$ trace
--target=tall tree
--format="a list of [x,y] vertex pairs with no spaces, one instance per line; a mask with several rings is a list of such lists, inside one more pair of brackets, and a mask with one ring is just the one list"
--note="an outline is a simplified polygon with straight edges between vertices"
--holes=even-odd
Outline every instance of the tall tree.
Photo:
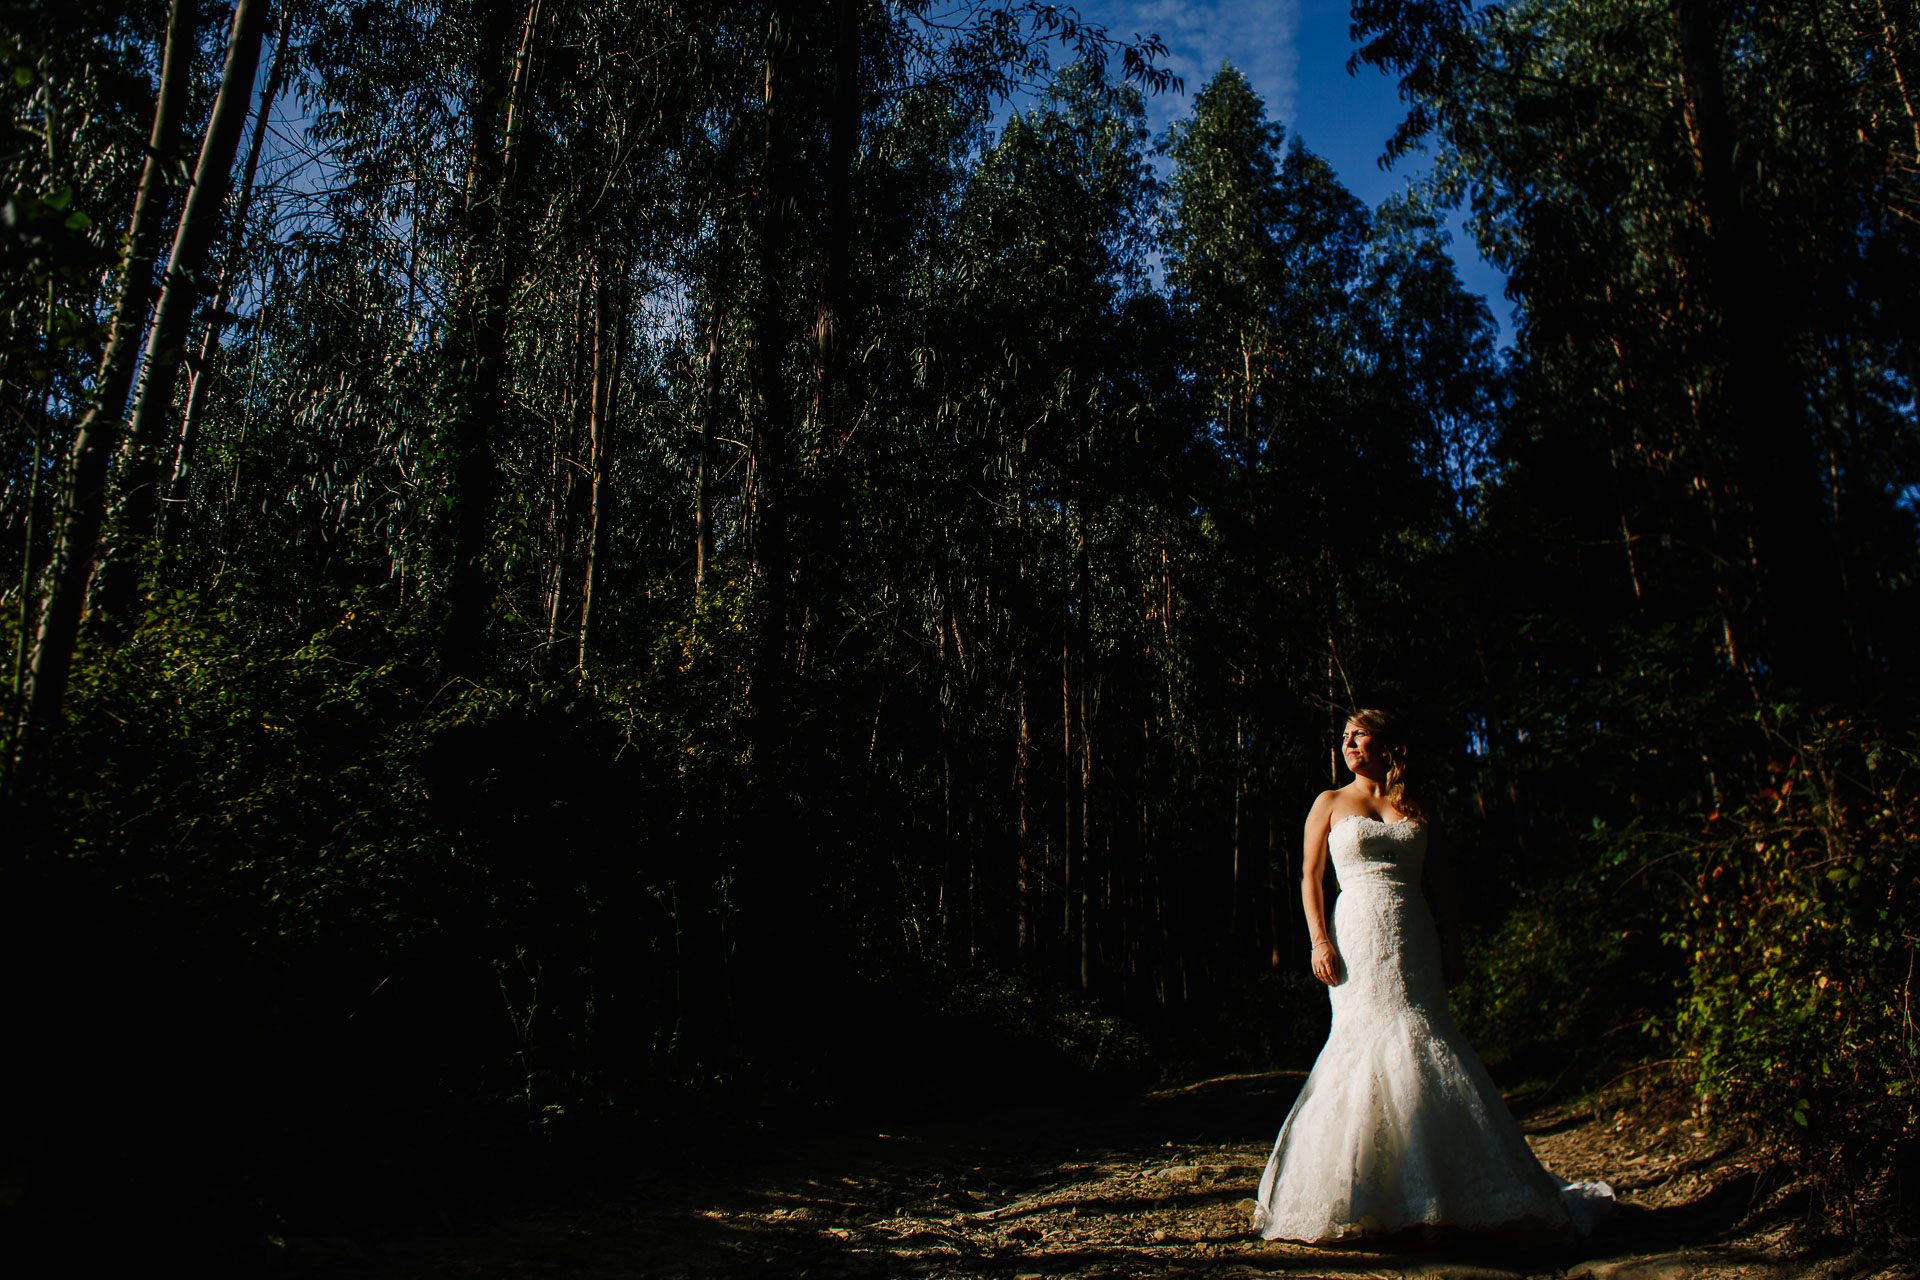
[[107,557],[97,595],[99,609],[120,626],[132,621],[133,599],[145,544],[154,534],[178,375],[186,357],[187,335],[205,289],[206,264],[231,190],[232,168],[253,101],[261,45],[271,0],[237,0],[231,21],[222,76],[173,241],[146,346],[144,378],[121,448],[120,489],[111,522],[116,545]]
[[[1848,388],[1903,385],[1911,376],[1887,348],[1856,340],[1883,316],[1906,313],[1912,236],[1901,157],[1912,148],[1896,58],[1885,53],[1884,24],[1858,4],[1824,3],[1785,11],[1633,0],[1583,7],[1537,1],[1471,17],[1463,5],[1393,2],[1355,6],[1363,58],[1401,73],[1412,108],[1396,147],[1432,132],[1452,191],[1472,198],[1476,235],[1521,300],[1516,416],[1529,426],[1507,438],[1542,482],[1577,455],[1609,480],[1551,515],[1567,546],[1609,547],[1611,574],[1649,616],[1693,616],[1710,607],[1721,660],[1748,680],[1828,697],[1878,675],[1886,627],[1913,607],[1885,558],[1900,499],[1897,431]],[[1867,269],[1866,244],[1890,251]],[[1841,636],[1850,658],[1835,661],[1832,635]]]
[[509,300],[521,257],[514,249],[523,231],[516,202],[521,166],[518,152],[533,104],[532,83],[542,0],[530,0],[517,30],[509,0],[478,0],[470,35],[468,109],[470,155],[462,204],[462,272],[459,301],[447,334],[456,354],[445,443],[450,494],[447,518],[448,568],[443,645],[451,666],[472,670],[482,658],[493,599],[490,538],[498,481],[495,457],[509,383],[507,340]]
[[287,80],[292,18],[290,6],[283,0],[277,41],[265,88],[261,92],[242,170],[239,192],[231,219],[232,227],[196,358],[191,365],[188,393],[164,490],[177,512],[189,502],[183,486],[192,472],[201,423],[214,375],[211,367],[219,356],[219,345],[228,317],[227,309],[239,270],[239,260],[270,117]]
[[136,368],[139,346],[153,292],[153,265],[167,212],[167,193],[193,59],[192,6],[180,0],[170,6],[152,127],[118,275],[119,291],[91,403],[75,434],[50,592],[42,613],[33,655],[31,690],[16,751],[22,764],[55,724],[64,699],[106,510],[108,472],[122,432],[122,419]]

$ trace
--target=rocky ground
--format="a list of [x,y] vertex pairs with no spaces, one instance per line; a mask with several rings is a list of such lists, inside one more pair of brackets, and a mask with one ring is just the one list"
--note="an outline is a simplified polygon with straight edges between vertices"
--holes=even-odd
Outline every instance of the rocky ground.
[[[1250,1199],[1275,1129],[1300,1081],[1295,1073],[1222,1077],[1151,1094],[1134,1105],[994,1114],[991,1121],[918,1125],[825,1137],[769,1149],[712,1150],[699,1163],[601,1188],[592,1204],[561,1207],[482,1231],[382,1248],[380,1257],[339,1257],[349,1270],[423,1279],[557,1275],[582,1278],[794,1276],[837,1280],[1095,1277],[1589,1277],[1593,1280],[1814,1277],[1824,1280],[1904,1280],[1919,1275],[1910,1241],[1882,1222],[1837,1232],[1820,1198],[1759,1151],[1705,1125],[1668,1096],[1628,1078],[1574,1103],[1512,1101],[1533,1146],[1548,1166],[1566,1178],[1605,1178],[1618,1189],[1623,1210],[1597,1234],[1584,1240],[1401,1236],[1327,1248],[1263,1242],[1248,1232]],[[328,1252],[329,1242],[288,1242],[290,1248]]]

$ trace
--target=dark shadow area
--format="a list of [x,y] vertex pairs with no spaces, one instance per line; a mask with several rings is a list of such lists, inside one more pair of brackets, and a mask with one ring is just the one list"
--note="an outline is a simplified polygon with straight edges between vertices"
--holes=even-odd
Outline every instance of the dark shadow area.
[[[1224,1211],[1250,1196],[1258,1172],[1245,1155],[1249,1133],[1265,1134],[1269,1112],[1282,1113],[1302,1078],[1298,1072],[1225,1077],[1120,1103],[1009,1109],[962,1119],[932,1113],[900,1132],[834,1133],[822,1129],[728,1186],[723,1162],[700,1163],[681,1181],[654,1174],[602,1192],[593,1245],[500,1256],[471,1274],[502,1274],[588,1249],[591,1260],[565,1264],[605,1274],[611,1260],[669,1248],[685,1274],[722,1276],[769,1264],[854,1277],[958,1275],[1208,1275],[1225,1269],[1307,1277],[1334,1271],[1402,1272],[1440,1269],[1455,1277],[1560,1274],[1579,1262],[1708,1246],[1749,1215],[1764,1187],[1758,1175],[1745,1174],[1684,1205],[1651,1210],[1628,1204],[1593,1236],[1421,1229],[1322,1247],[1254,1243],[1235,1216],[1232,1226],[1197,1234],[1163,1234],[1148,1245],[1055,1239],[1045,1220],[1122,1237],[1141,1216],[1158,1211]],[[1130,1194],[1073,1195],[1074,1184],[1131,1168],[1144,1176],[1172,1166],[1211,1180]],[[633,1206],[660,1208],[664,1196],[682,1207],[643,1226]],[[1805,1210],[1783,1200],[1769,1209],[1768,1219]],[[867,1230],[883,1219],[893,1224],[884,1235]],[[1013,1230],[967,1232],[990,1222]]]
[[1548,1136],[1576,1129],[1593,1118],[1592,1112],[1574,1111],[1547,1122],[1530,1124],[1523,1121],[1521,1125],[1522,1131],[1531,1136]]

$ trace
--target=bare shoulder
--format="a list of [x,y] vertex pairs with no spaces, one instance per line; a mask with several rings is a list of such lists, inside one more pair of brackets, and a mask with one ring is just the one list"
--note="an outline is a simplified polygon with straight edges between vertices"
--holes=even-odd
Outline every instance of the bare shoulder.
[[1325,790],[1317,796],[1309,812],[1307,819],[1308,824],[1325,823],[1330,817],[1339,802],[1341,790]]

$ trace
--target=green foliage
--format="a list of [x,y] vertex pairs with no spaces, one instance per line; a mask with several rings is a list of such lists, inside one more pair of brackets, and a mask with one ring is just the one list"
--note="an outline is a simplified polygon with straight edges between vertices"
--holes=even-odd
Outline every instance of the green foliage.
[[1056,986],[1013,971],[983,972],[954,971],[938,984],[937,1004],[943,1015],[972,1023],[997,1038],[1029,1041],[1056,1053],[1090,1079],[1129,1085],[1157,1079],[1162,1069],[1159,1057],[1136,1025],[1100,1003],[1063,992]]
[[1769,752],[1763,784],[1713,810],[1613,828],[1596,819],[1578,870],[1520,895],[1517,905],[1472,940],[1469,980],[1454,997],[1463,1025],[1485,1053],[1526,1059],[1555,1074],[1584,1057],[1604,1063],[1664,1053],[1682,1064],[1707,1110],[1726,1120],[1798,1139],[1810,1152],[1861,1155],[1897,1139],[1913,1126],[1917,1062],[1910,999],[1915,946],[1914,742],[1861,720],[1772,708],[1755,742]]
[[1598,856],[1588,868],[1521,893],[1518,902],[1493,925],[1471,933],[1467,948],[1467,978],[1452,996],[1456,1017],[1480,1053],[1491,1061],[1516,1061],[1559,1078],[1571,1068],[1588,1075],[1605,1064],[1629,1061],[1659,1047],[1649,1025],[1662,1019],[1674,1000],[1673,964],[1657,945],[1658,908],[1638,850],[1644,833],[1595,831],[1591,847]]
[[1331,1016],[1328,989],[1305,968],[1282,964],[1241,980],[1221,993],[1218,1007],[1178,1036],[1167,1037],[1171,1042],[1162,1049],[1174,1068],[1167,1076],[1191,1079],[1221,1065],[1237,1070],[1310,1069],[1325,1040]]
[[1776,1129],[1805,1128],[1815,1144],[1867,1151],[1907,1134],[1914,1123],[1920,1060],[1915,1056],[1912,986],[1919,922],[1920,759],[1914,739],[1854,718],[1787,713],[1767,734],[1772,752],[1765,785],[1670,844],[1682,867],[1666,917],[1668,940],[1688,962],[1689,980],[1673,1028],[1692,1062],[1701,1096],[1719,1110]]

